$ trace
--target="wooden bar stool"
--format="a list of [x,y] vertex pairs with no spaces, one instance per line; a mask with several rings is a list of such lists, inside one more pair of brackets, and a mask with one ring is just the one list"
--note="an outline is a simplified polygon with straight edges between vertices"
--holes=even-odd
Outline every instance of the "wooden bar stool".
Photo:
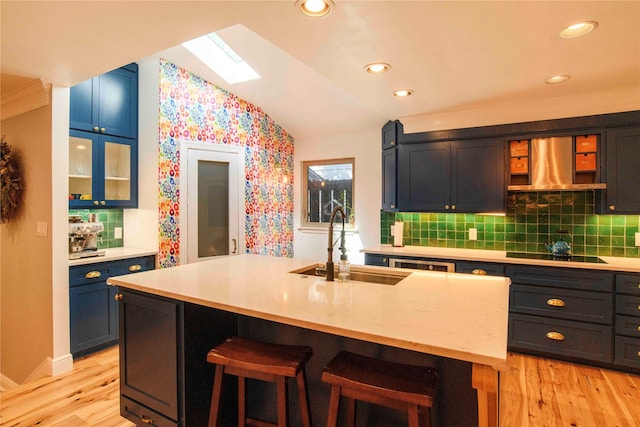
[[409,427],[430,426],[430,410],[437,385],[438,371],[432,368],[396,363],[368,357],[344,351],[338,354],[324,369],[321,376],[322,381],[332,385],[327,427],[336,426],[337,422],[340,399],[343,395],[347,400],[347,425],[351,427],[355,426],[355,416],[356,400],[363,401],[408,412]]
[[[247,425],[288,427],[288,410],[287,383],[289,378],[295,378],[297,383],[303,427],[311,427],[311,420],[304,366],[312,354],[312,348],[305,346],[283,345],[262,342],[240,337],[233,337],[209,351],[207,357],[208,362],[216,365],[210,412],[209,427],[217,427],[218,417],[222,387],[223,374],[230,374],[238,377],[238,426],[243,427]],[[278,423],[276,424],[246,417],[246,398],[245,391],[247,378],[277,383],[277,403]]]

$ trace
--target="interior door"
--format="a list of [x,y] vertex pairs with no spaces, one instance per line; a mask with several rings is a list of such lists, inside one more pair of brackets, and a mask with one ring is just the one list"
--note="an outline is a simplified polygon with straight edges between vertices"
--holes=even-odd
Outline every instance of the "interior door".
[[244,241],[241,237],[241,204],[244,200],[242,194],[243,182],[240,165],[244,165],[242,149],[230,151],[199,147],[188,147],[187,152],[187,162],[186,173],[187,183],[186,200],[187,262],[190,263],[219,256],[237,255],[244,246]]

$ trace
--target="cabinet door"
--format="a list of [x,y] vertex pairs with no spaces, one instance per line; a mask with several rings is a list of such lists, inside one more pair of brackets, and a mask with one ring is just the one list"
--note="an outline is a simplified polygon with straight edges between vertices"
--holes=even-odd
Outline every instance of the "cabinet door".
[[457,142],[452,142],[452,158],[453,162],[451,178],[451,205],[458,212],[505,212],[505,194],[506,190],[505,179],[505,158],[504,143],[500,138],[491,140],[477,140]]
[[394,147],[397,145],[398,134],[401,129],[401,125],[399,121],[390,121],[382,128],[382,146],[383,150]]
[[451,210],[450,201],[451,154],[450,143],[445,142],[439,143],[424,143],[400,145],[399,149],[398,176],[398,204],[403,210],[434,211],[447,211]]
[[100,132],[105,134],[133,138],[137,138],[138,105],[138,86],[137,73],[121,68],[99,76],[99,124]]
[[70,88],[70,128],[79,130],[92,131],[94,127],[98,125],[99,121],[98,112],[98,105],[93,100],[98,98],[99,88],[99,84],[98,79],[90,79]]
[[[183,387],[183,354],[179,350],[182,346],[182,318],[183,306],[179,301],[122,290],[119,303],[120,349],[120,374],[121,394],[141,404],[166,417],[175,421],[182,417],[182,410],[179,396]],[[121,412],[121,415],[127,417],[128,413]]]
[[397,175],[396,177],[397,169],[397,147],[382,151],[382,177],[383,181],[382,186],[382,209],[386,211],[395,211],[398,209],[397,200]]
[[83,285],[70,288],[70,349],[74,357],[112,342],[118,340],[117,321],[117,305],[114,299],[115,293],[115,288],[107,285],[103,280],[97,283]]
[[607,130],[606,149],[606,206],[603,213],[630,214],[640,213],[640,192],[637,187],[638,169],[640,158],[640,127],[634,127],[623,129]]
[[137,207],[137,142],[130,139],[91,133],[72,129],[70,131],[69,148],[69,208],[108,207]]

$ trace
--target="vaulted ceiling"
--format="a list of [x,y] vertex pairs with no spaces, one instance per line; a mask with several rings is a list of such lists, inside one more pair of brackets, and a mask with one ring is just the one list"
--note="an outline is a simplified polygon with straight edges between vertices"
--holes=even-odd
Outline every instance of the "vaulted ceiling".
[[[380,127],[388,120],[399,118],[415,130],[432,130],[464,125],[492,124],[640,109],[640,1],[335,1],[335,9],[327,17],[311,19],[294,10],[294,1],[47,1],[1,1],[1,60],[3,93],[35,78],[67,87],[127,63],[161,56],[261,107],[296,138]],[[180,47],[180,43],[216,30],[263,78],[230,86]],[[564,27],[585,19],[599,22],[597,30],[583,37],[568,40],[558,37]],[[363,66],[374,61],[388,62],[393,68],[380,77],[363,72]],[[547,85],[544,80],[559,73],[572,76],[566,83]],[[412,96],[403,100],[392,96],[391,91],[403,88],[415,90]]]

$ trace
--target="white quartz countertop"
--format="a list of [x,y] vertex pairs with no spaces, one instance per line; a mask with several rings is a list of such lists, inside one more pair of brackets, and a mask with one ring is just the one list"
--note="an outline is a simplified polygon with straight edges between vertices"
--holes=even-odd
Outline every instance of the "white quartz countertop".
[[361,252],[373,254],[419,257],[487,262],[511,264],[546,266],[615,271],[640,272],[640,259],[602,256],[598,257],[606,263],[578,262],[559,260],[545,260],[507,257],[507,251],[426,247],[420,246],[411,246],[395,247],[391,245],[380,245],[362,249]]
[[113,248],[105,249],[105,256],[100,256],[69,260],[69,266],[84,265],[108,261],[132,258],[151,255],[157,255],[157,251],[148,249],[125,247],[121,247],[117,248]]
[[[107,279],[110,284],[263,319],[353,338],[491,366],[502,370],[506,364],[509,290],[509,278],[436,272],[413,272],[394,286],[354,281],[340,282],[327,282],[323,279],[289,272],[316,263],[308,260],[251,255],[241,255]],[[380,271],[408,271],[379,267],[366,267]]]

